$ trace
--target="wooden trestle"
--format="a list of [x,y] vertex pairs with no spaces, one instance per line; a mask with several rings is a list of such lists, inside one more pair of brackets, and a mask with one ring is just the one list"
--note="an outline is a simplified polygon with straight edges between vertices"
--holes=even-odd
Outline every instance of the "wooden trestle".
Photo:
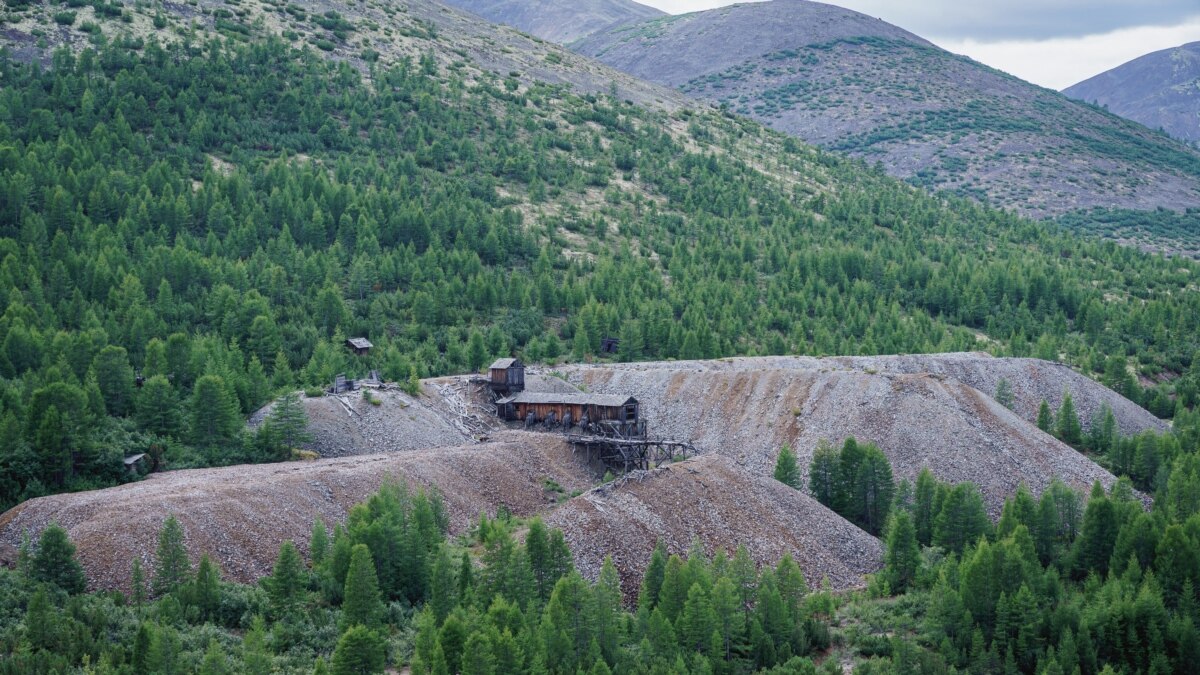
[[614,471],[627,472],[633,470],[646,470],[668,462],[694,455],[696,451],[691,442],[646,438],[625,438],[601,435],[583,434],[567,434],[566,438],[575,452],[584,452],[589,461],[597,460]]

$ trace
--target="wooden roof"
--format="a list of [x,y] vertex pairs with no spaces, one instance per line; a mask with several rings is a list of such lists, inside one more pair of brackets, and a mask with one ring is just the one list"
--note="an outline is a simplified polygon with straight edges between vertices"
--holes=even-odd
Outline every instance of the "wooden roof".
[[515,365],[520,365],[519,359],[514,358],[500,358],[491,364],[489,370],[503,369],[507,369]]
[[637,403],[636,399],[630,396],[622,395],[589,394],[581,393],[564,393],[522,392],[512,396],[498,400],[497,404],[517,403],[544,404],[596,405],[603,407],[617,407],[625,405],[630,402]]
[[346,340],[346,343],[356,349],[369,349],[373,347],[372,343],[368,339],[361,337],[357,338],[350,338]]

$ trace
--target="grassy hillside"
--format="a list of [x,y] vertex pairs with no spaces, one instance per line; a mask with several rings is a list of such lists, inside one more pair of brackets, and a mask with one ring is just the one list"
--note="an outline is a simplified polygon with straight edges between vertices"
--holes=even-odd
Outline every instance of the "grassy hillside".
[[[232,36],[206,44],[177,33],[179,15],[164,22],[168,46],[121,36],[143,19],[110,19],[77,54],[58,52],[47,70],[2,60],[0,102],[0,283],[5,311],[0,320],[3,501],[122,480],[121,455],[147,451],[176,467],[285,457],[287,450],[267,433],[244,439],[237,413],[255,410],[279,388],[322,385],[338,373],[379,368],[387,379],[476,370],[493,356],[519,353],[532,362],[595,358],[603,335],[622,337],[622,359],[709,358],[735,354],[863,354],[977,349],[1064,359],[1168,416],[1175,405],[1164,390],[1143,395],[1133,373],[1169,380],[1194,368],[1200,301],[1194,289],[1197,267],[1082,239],[964,201],[942,201],[860,166],[809,148],[749,121],[706,112],[654,110],[482,68],[430,24],[398,45],[421,55],[407,60],[400,51],[366,69],[280,38]],[[367,335],[377,346],[370,357],[352,362],[340,343],[348,335]],[[563,82],[580,75],[567,54],[552,65]],[[1172,388],[1190,405],[1194,388],[1187,377]],[[138,371],[149,379],[141,390],[132,385]]]
[[1200,155],[1194,149],[1111,114],[950,53],[882,21],[833,6],[792,0],[734,6],[612,28],[580,41],[574,48],[634,75],[665,84],[818,145],[881,164],[891,174],[932,190],[944,190],[1038,217],[1094,207],[1152,210],[1158,207],[1180,210],[1200,205]]

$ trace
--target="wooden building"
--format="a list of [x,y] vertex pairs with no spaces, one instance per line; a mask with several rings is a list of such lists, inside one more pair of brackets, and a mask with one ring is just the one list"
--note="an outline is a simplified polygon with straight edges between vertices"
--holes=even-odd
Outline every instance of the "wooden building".
[[496,401],[497,411],[502,419],[513,421],[524,421],[528,424],[545,424],[553,426],[598,425],[615,423],[632,433],[645,427],[639,424],[639,402],[631,396],[575,393],[556,393],[522,392]]
[[524,364],[517,358],[502,358],[497,360],[490,366],[488,385],[493,392],[506,395],[521,392],[525,389],[524,372]]
[[355,355],[362,356],[368,354],[373,345],[368,339],[361,337],[356,338],[351,338],[346,340],[345,344]]

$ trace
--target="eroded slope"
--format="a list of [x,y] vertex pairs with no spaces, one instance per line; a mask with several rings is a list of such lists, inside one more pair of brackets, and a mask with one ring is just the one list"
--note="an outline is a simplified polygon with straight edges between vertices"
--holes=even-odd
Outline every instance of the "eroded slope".
[[403,480],[412,487],[436,487],[443,495],[454,533],[462,530],[483,511],[493,514],[500,505],[519,515],[536,514],[556,502],[559,493],[546,491],[544,480],[551,479],[568,491],[590,489],[592,474],[557,436],[505,431],[492,442],[471,446],[299,462],[158,473],[143,481],[98,491],[58,495],[30,500],[0,516],[0,544],[15,548],[25,530],[36,535],[52,520],[67,529],[93,588],[128,588],[133,558],[150,565],[163,519],[173,513],[180,519],[193,562],[206,552],[219,563],[225,578],[249,583],[269,573],[282,542],[291,539],[306,553],[313,520],[319,517],[330,525],[343,520],[351,507],[369,497],[387,479]]
[[[1071,388],[1080,404],[1094,411],[1101,399],[1115,402],[1125,414],[1123,424],[1126,431],[1165,427],[1143,410],[1140,415],[1120,403],[1120,397],[1087,380],[1067,377],[1053,364],[953,354],[942,363],[941,357],[882,357],[858,359],[753,358],[703,362],[656,363],[567,369],[568,376],[595,393],[628,393],[638,398],[653,434],[692,440],[702,450],[730,457],[753,472],[768,476],[779,447],[786,443],[795,447],[805,473],[816,445],[822,438],[838,444],[848,436],[878,444],[888,456],[897,477],[913,480],[922,468],[929,467],[941,480],[977,482],[992,512],[997,514],[1004,501],[1022,482],[1038,493],[1055,478],[1084,490],[1097,480],[1107,486],[1116,480],[1110,473],[979,390],[952,377],[954,371],[985,386],[989,379],[1007,372],[1025,407],[1044,387]],[[1016,373],[1040,364],[1048,373],[1018,380]]]
[[818,586],[827,577],[835,590],[862,586],[864,575],[880,569],[883,551],[879,540],[862,531],[805,494],[792,489],[766,475],[746,470],[729,457],[708,455],[647,472],[638,472],[564,503],[547,517],[547,524],[563,530],[582,574],[595,579],[606,556],[611,556],[621,575],[626,596],[634,597],[654,547],[660,539],[670,552],[684,555],[695,540],[700,542],[708,556],[720,549],[732,554],[739,545],[745,545],[755,562],[774,565],[784,554],[791,554],[803,570],[811,588]]

